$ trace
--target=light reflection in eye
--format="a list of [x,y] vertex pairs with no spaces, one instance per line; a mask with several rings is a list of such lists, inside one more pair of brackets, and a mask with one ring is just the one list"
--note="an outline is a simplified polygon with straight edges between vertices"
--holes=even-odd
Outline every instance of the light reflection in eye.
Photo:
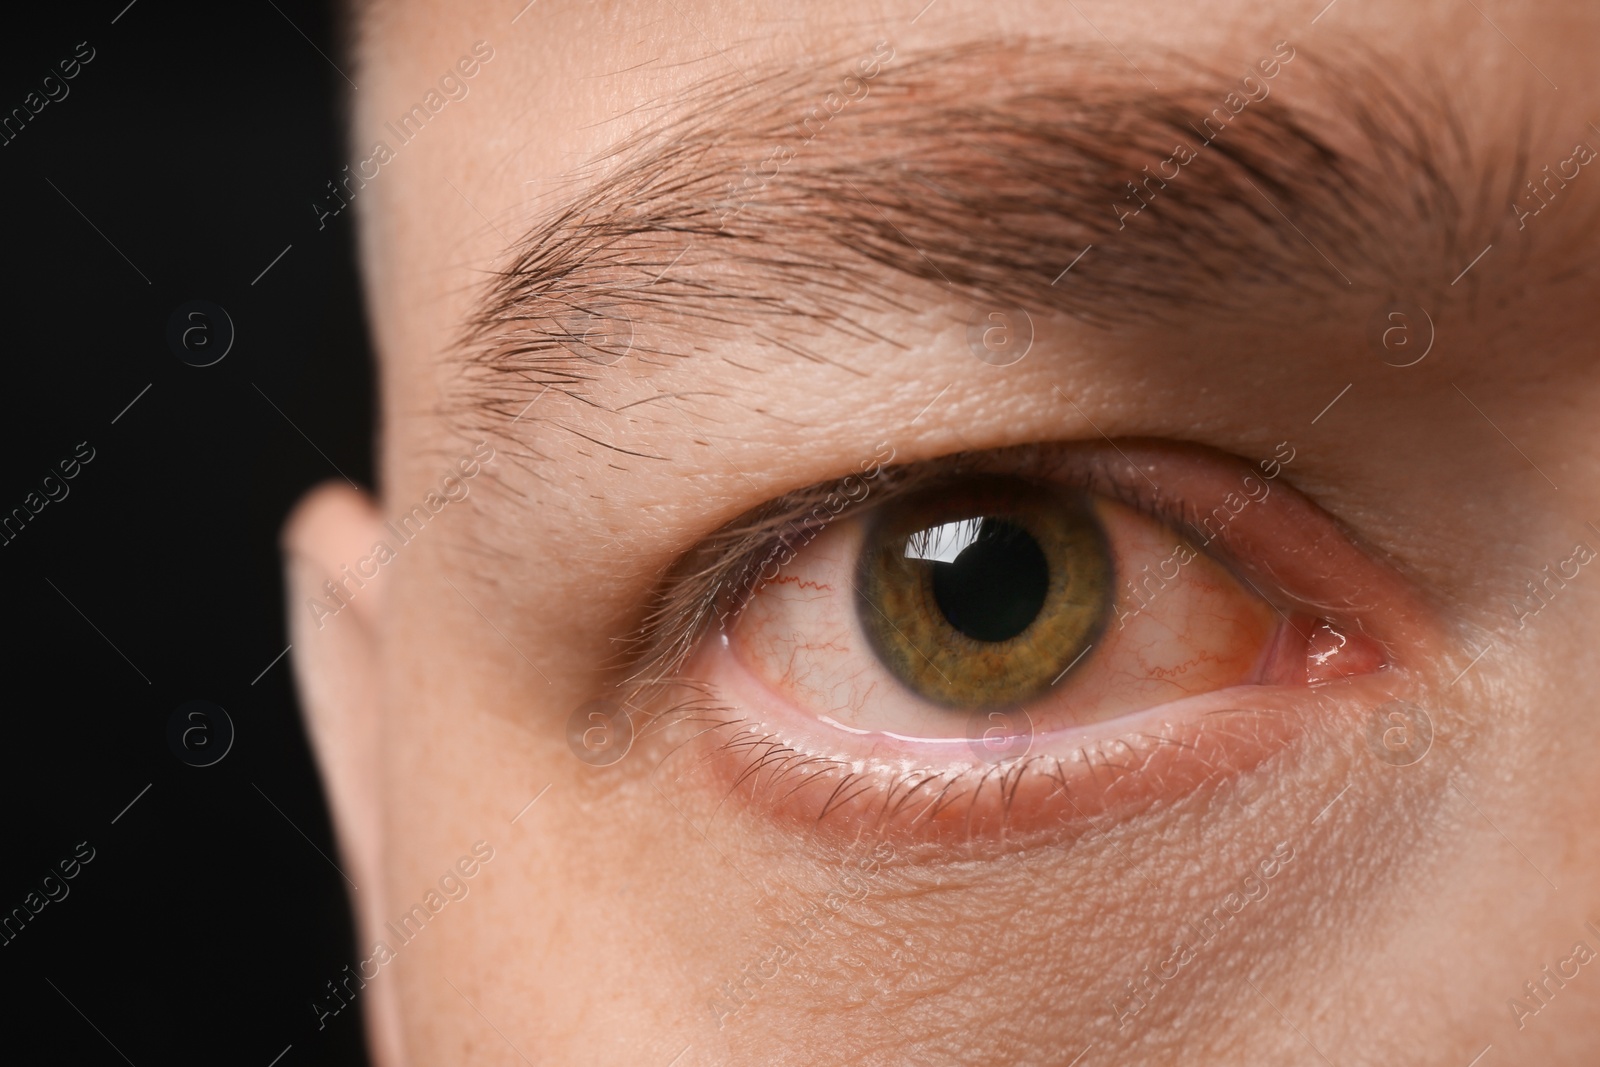
[[904,554],[906,558],[942,563],[953,564],[964,551],[978,541],[984,523],[984,519],[972,518],[941,524],[912,534],[907,540]]

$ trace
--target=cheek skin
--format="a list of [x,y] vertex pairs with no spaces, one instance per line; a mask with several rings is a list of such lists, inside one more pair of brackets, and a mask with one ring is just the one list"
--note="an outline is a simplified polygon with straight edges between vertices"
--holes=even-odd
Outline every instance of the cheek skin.
[[[1332,981],[1343,961],[1324,941],[1295,950],[1308,911],[1363,931],[1362,908],[1406,890],[1393,885],[1396,861],[1419,845],[1431,822],[1409,788],[1437,778],[1394,779],[1355,749],[1351,737],[1317,737],[1335,761],[1310,770],[1336,784],[1307,791],[1301,767],[1209,799],[1180,802],[1131,821],[1101,822],[1102,832],[1053,837],[1049,846],[1006,853],[900,841],[858,901],[784,965],[782,980],[756,985],[747,1008],[703,1032],[739,1062],[816,1063],[866,1062],[878,1041],[900,1049],[910,1034],[917,1054],[950,1062],[1059,1063],[1065,1035],[1083,1035],[1068,1057],[1093,1041],[1116,1062],[1177,1062],[1223,1048],[1252,1027],[1273,1033],[1270,1008],[1240,1001],[1245,976],[1278,996],[1272,983]],[[785,935],[785,923],[833,888],[838,870],[866,841],[835,847],[813,836],[799,854],[791,847],[799,826],[778,831],[706,795],[684,809],[734,861],[782,885],[783,908],[726,908],[736,889],[725,883],[719,897],[739,932],[731,959],[700,961],[710,969],[690,987],[718,989]],[[1117,1025],[1126,983],[1170,956],[1170,940],[1230,894],[1246,896],[1263,860],[1284,839],[1292,843],[1295,858],[1274,871],[1268,893],[1249,903],[1126,1028]],[[1317,817],[1347,783],[1364,802]],[[1338,878],[1365,898],[1327,901],[1320,888]],[[1376,853],[1364,845],[1370,832],[1383,833],[1390,846]],[[889,1019],[860,1012],[868,999]],[[1247,946],[1274,945],[1266,955]]]
[[[439,859],[458,852],[464,834],[491,837],[498,854],[474,882],[472,896],[402,954],[395,971],[413,1003],[457,1004],[476,1056],[502,1055],[500,1041],[438,976],[444,975],[531,1058],[545,1049],[586,1050],[601,1062],[669,1061],[687,1044],[724,1061],[797,1065],[873,1062],[874,1050],[895,1049],[914,1062],[1058,1063],[1066,1038],[1084,1035],[1069,1057],[1093,1040],[1115,1062],[1170,1062],[1224,1052],[1252,1028],[1275,1034],[1269,1009],[1240,1002],[1246,976],[1278,1000],[1278,982],[1336,982],[1340,963],[1323,942],[1291,952],[1308,912],[1364,931],[1363,907],[1391,899],[1392,865],[1432,829],[1413,795],[1394,795],[1397,786],[1422,780],[1375,776],[1351,737],[1323,736],[1317,750],[1339,754],[1334,765],[1297,769],[1206,803],[1188,802],[1040,848],[998,856],[907,843],[862,881],[867,892],[795,952],[771,981],[749,980],[748,1004],[719,1023],[712,1002],[788,936],[788,925],[842,886],[838,874],[868,842],[837,847],[750,816],[717,792],[696,791],[692,755],[646,741],[608,776],[578,764],[546,730],[463,714],[475,706],[522,701],[513,655],[490,654],[487,675],[468,702],[443,694],[398,696],[393,711],[401,728],[387,807],[395,842],[389,896],[403,900],[437,878]],[[1144,965],[1169,957],[1168,940],[1184,931],[1194,900],[1208,905],[1235,891],[1284,837],[1293,837],[1297,858],[1272,879],[1270,896],[1250,906],[1124,1031],[1108,1003]],[[642,1036],[598,1038],[619,1004],[652,1020]],[[1316,815],[1350,781],[1363,804]],[[513,826],[509,817],[552,780],[552,791]],[[1351,900],[1324,898],[1325,877],[1350,887]],[[558,924],[529,922],[530,908],[562,917]],[[440,623],[433,648],[447,648],[453,626]],[[1364,847],[1371,831],[1389,844],[1377,854]],[[552,961],[561,961],[562,983],[543,980]],[[602,1012],[592,990],[616,990]],[[1277,947],[1268,955],[1242,949],[1257,942]],[[1279,970],[1280,953],[1295,956],[1290,973]],[[626,959],[628,981],[617,983],[617,960]]]

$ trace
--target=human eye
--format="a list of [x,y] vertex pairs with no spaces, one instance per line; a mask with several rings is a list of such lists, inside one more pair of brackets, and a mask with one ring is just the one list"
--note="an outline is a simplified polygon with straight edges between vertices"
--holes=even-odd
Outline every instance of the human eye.
[[1328,516],[1289,486],[1281,461],[1247,462],[1197,447],[1141,440],[1102,445],[1045,445],[950,457],[825,484],[758,513],[748,532],[697,557],[694,569],[713,604],[701,632],[683,646],[678,677],[699,688],[704,768],[732,794],[810,826],[938,836],[1053,828],[1170,799],[1258,764],[1312,727],[1338,702],[1378,703],[1396,693],[1413,613],[1397,580],[1359,550]]

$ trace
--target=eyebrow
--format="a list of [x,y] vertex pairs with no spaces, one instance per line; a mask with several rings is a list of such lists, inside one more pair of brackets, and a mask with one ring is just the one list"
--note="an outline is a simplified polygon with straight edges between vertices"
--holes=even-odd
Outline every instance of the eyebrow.
[[1201,318],[1266,320],[1292,306],[1300,320],[1352,297],[1441,294],[1453,269],[1504,231],[1528,153],[1529,124],[1512,152],[1478,152],[1437,81],[1358,51],[1295,49],[1270,79],[1257,65],[1224,74],[1174,63],[1161,90],[1077,46],[993,41],[887,60],[868,78],[867,50],[817,71],[778,70],[754,81],[718,76],[691,88],[665,118],[624,139],[573,182],[578,192],[514,243],[478,298],[463,333],[463,408],[513,420],[535,394],[554,388],[586,403],[604,404],[597,386],[625,359],[665,362],[701,355],[737,338],[741,360],[754,361],[758,350],[832,363],[815,338],[831,330],[862,340],[886,340],[867,321],[884,310],[921,311],[933,301],[1006,304],[1106,325],[1183,326]]

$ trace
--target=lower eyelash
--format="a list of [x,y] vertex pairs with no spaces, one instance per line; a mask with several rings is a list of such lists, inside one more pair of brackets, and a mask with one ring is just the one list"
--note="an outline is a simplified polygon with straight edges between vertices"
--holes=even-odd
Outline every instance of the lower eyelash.
[[[1194,755],[1199,746],[1149,731],[1136,731],[1062,754],[1038,754],[987,766],[947,770],[913,765],[892,770],[804,752],[716,699],[704,683],[692,683],[703,698],[663,709],[653,721],[664,737],[674,726],[693,723],[694,733],[663,752],[652,774],[689,745],[719,731],[735,731],[694,755],[697,769],[708,770],[719,760],[735,759],[714,775],[727,781],[716,810],[739,795],[754,808],[782,809],[804,788],[828,789],[806,805],[804,818],[812,834],[823,834],[832,819],[858,839],[863,835],[918,839],[931,830],[953,831],[957,839],[972,845],[998,831],[1022,844],[1030,831],[1043,829],[1051,841],[1060,844],[1064,826],[1075,835],[1095,831],[1095,815],[1078,804],[1069,768],[1081,762],[1097,784],[1103,775],[1116,782],[1148,770],[1160,750],[1171,749]],[[1214,712],[1214,716],[1235,715],[1255,728],[1244,739],[1270,748],[1271,738],[1295,732],[1286,712],[1243,709]],[[1223,772],[1222,763],[1203,759],[1182,773],[1203,781]],[[1029,819],[1023,820],[1015,802],[1023,788],[1047,791],[1028,800]],[[1164,787],[1159,766],[1143,788],[1158,791]],[[1057,813],[1039,825],[1031,825],[1053,800]],[[1212,724],[1212,735],[1226,732],[1224,725]],[[865,797],[870,807],[858,808],[857,802]]]

